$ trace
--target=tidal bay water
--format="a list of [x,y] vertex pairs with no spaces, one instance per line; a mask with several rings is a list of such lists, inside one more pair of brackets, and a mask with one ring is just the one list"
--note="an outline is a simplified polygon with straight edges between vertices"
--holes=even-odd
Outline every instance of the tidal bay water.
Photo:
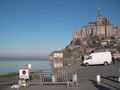
[[0,74],[10,73],[11,72],[19,72],[19,69],[21,69],[25,66],[23,65],[30,64],[32,65],[31,71],[40,70],[52,69],[50,68],[52,67],[50,67],[48,59],[44,60],[33,60],[35,59],[30,60],[32,59],[28,60],[29,59],[25,60],[21,59],[23,60],[0,60]]

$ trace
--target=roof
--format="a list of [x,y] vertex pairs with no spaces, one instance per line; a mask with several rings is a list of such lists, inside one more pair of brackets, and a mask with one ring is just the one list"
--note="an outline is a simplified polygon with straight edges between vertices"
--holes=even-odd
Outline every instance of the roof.
[[96,22],[90,22],[87,24],[96,24]]

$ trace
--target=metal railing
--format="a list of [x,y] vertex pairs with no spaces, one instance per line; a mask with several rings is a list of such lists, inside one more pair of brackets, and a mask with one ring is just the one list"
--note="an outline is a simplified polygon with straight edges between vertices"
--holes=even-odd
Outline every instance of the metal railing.
[[39,82],[43,84],[65,84],[70,81],[73,81],[74,77],[75,73],[76,75],[76,70],[69,67],[65,68],[52,70],[40,70],[39,72],[35,73],[32,74],[32,80],[30,81]]

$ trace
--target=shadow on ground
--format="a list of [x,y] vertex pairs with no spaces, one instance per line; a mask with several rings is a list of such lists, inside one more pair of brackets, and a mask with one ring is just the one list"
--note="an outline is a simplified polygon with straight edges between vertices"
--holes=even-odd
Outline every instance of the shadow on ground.
[[106,79],[115,83],[119,83],[118,80],[119,77],[117,76],[101,76],[101,78]]
[[[119,84],[118,78],[120,77],[116,76],[101,76],[102,79],[105,79],[117,84],[118,82]],[[120,88],[113,86],[115,85],[109,84],[107,83],[102,81],[102,83],[113,88],[117,90],[120,90]]]
[[94,86],[99,90],[113,90],[109,88],[104,86],[101,84],[97,84],[97,82],[93,80],[90,79],[89,81],[91,81]]

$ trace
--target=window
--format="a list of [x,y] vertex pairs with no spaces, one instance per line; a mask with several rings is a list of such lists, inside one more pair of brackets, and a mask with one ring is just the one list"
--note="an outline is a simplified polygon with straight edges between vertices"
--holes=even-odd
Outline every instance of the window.
[[92,56],[89,56],[86,60],[92,59]]

